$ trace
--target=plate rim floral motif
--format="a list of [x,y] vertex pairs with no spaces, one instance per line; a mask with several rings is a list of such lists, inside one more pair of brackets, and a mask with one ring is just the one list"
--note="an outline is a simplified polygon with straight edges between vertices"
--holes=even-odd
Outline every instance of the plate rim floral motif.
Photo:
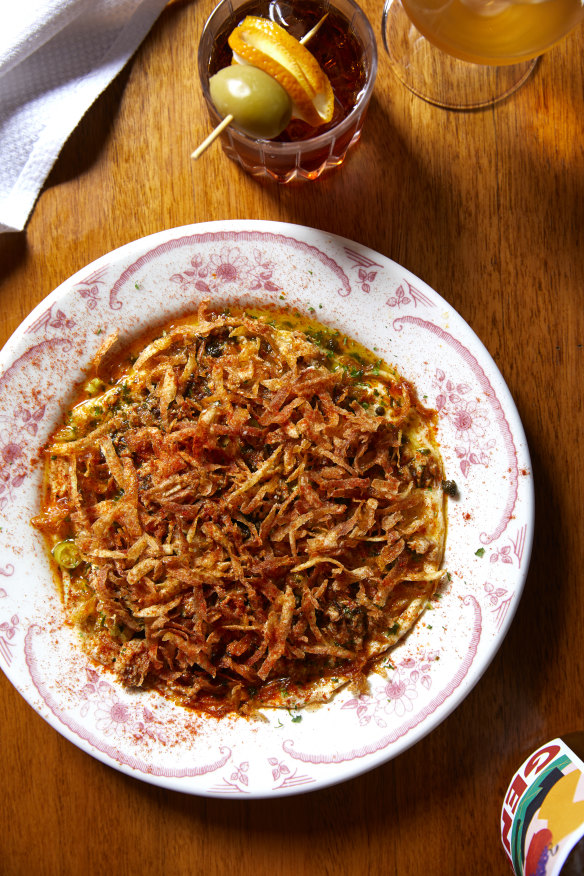
[[[431,623],[419,638],[431,644],[408,652],[409,642],[389,666],[387,682],[375,679],[371,692],[334,701],[304,723],[355,719],[329,750],[312,747],[297,714],[283,714],[254,744],[254,735],[236,719],[216,730],[217,744],[209,750],[204,718],[185,745],[190,763],[183,769],[148,752],[164,737],[164,721],[150,705],[120,696],[111,678],[87,666],[79,668],[77,688],[62,696],[54,678],[46,674],[47,645],[31,606],[16,595],[26,553],[7,550],[0,531],[0,667],[27,701],[60,733],[97,759],[143,780],[197,795],[250,798],[299,793],[337,783],[366,771],[399,754],[443,721],[478,681],[501,644],[517,607],[528,567],[533,531],[533,486],[527,445],[516,408],[500,373],[479,339],[448,303],[413,274],[370,248],[328,233],[296,225],[255,220],[230,220],[170,229],[133,242],[103,256],[65,281],[35,308],[0,352],[0,460],[4,477],[0,484],[0,506],[18,508],[36,469],[25,448],[39,442],[53,398],[43,399],[39,364],[89,357],[90,334],[107,313],[113,325],[123,325],[122,311],[136,307],[135,298],[143,294],[152,305],[152,290],[147,289],[151,270],[155,288],[162,268],[174,309],[221,293],[227,301],[229,284],[243,283],[245,300],[268,299],[311,310],[324,321],[346,323],[355,306],[363,313],[357,319],[360,334],[367,314],[382,313],[398,349],[403,341],[399,333],[417,332],[429,345],[428,359],[440,352],[434,370],[425,362],[425,386],[435,389],[434,403],[451,432],[450,461],[465,481],[493,465],[497,443],[503,447],[509,463],[502,496],[495,496],[497,511],[489,526],[474,531],[474,562],[483,563],[480,579],[461,588],[455,597],[447,593],[448,609],[436,605],[436,617],[447,620],[454,605],[464,619],[459,654],[446,647],[439,653],[452,659],[452,676],[442,678],[432,647]],[[17,407],[8,426],[7,399],[22,374],[37,374],[40,390]],[[464,363],[465,379],[453,377],[441,364],[454,356]],[[169,310],[157,298],[152,319],[133,318],[138,325],[163,321]],[[22,535],[29,523],[22,516],[16,527]],[[53,604],[51,622],[59,629],[58,611]],[[205,742],[205,756],[198,753],[199,734]],[[126,738],[131,731],[139,741],[133,747]],[[319,303],[306,291],[318,287]],[[452,528],[456,537],[461,524],[457,518]],[[96,720],[95,729],[86,723],[88,715]],[[22,545],[31,545],[28,531]]]

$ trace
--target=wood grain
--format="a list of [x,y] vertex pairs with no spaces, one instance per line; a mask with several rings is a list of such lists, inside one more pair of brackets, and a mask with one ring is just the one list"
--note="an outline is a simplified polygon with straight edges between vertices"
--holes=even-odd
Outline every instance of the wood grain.
[[375,26],[380,46],[380,73],[362,141],[341,171],[303,188],[262,185],[247,177],[215,147],[196,163],[188,156],[209,131],[196,76],[196,44],[214,0],[183,1],[169,5],[131,62],[86,115],[65,146],[40,197],[25,233],[0,236],[0,343],[4,343],[28,312],[69,275],[113,248],[160,229],[198,221],[246,217],[272,219],[310,225],[363,242],[409,268],[443,295],[469,322],[494,357],[518,405],[532,453],[537,503],[535,546],[525,594],[507,638],[481,682],[447,721],[399,758],[359,778],[324,791],[276,801],[244,802],[198,799],[148,786],[110,769],[74,747],[37,716],[0,674],[0,721],[1,795],[0,870],[7,876],[54,874],[266,874],[505,874],[508,870],[498,835],[499,811],[507,778],[526,752],[540,741],[582,725],[584,598],[582,594],[584,468],[581,437],[584,327],[584,155],[582,129],[584,114],[584,30],[580,27],[547,55],[519,93],[493,109],[463,114],[436,109],[410,95],[390,73],[380,40],[381,4],[363,3]]

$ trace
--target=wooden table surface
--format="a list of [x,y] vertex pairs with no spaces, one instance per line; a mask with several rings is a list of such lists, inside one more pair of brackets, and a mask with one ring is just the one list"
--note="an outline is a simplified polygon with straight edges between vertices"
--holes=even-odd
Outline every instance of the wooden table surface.
[[509,871],[500,844],[498,821],[502,796],[512,770],[534,745],[582,724],[584,599],[582,595],[584,463],[581,454],[584,266],[584,64],[584,30],[580,27],[545,57],[522,91],[492,110],[458,114],[435,108],[410,95],[390,72],[380,38],[381,3],[365,2],[380,43],[379,76],[363,138],[341,171],[305,187],[262,186],[246,176],[216,148],[195,164],[188,155],[208,131],[196,74],[196,44],[214,0],[178,1],[167,7],[132,61],[91,109],[63,149],[24,233],[0,236],[0,344],[4,343],[31,309],[67,277],[101,255],[135,238],[185,223],[232,218],[273,219],[313,226],[365,243],[414,272],[447,299],[484,341],[506,380],[522,417],[532,455],[537,507],[535,542],[526,588],[510,632],[480,683],[446,721],[406,753],[365,775],[329,789],[286,799],[244,802],[193,797],[147,785],[103,765],[69,743],[39,717],[0,673],[0,871],[5,874],[250,874],[504,874]]

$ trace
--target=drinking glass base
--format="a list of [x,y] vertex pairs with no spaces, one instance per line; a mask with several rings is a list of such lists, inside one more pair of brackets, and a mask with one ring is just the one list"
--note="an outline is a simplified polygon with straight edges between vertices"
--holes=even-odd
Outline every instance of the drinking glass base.
[[393,0],[386,0],[383,13],[382,29],[383,39],[392,71],[409,90],[426,101],[437,106],[450,109],[469,110],[491,106],[512,94],[524,84],[538,64],[538,58],[510,65],[494,66],[472,63],[455,58],[430,43],[414,26],[400,3]]

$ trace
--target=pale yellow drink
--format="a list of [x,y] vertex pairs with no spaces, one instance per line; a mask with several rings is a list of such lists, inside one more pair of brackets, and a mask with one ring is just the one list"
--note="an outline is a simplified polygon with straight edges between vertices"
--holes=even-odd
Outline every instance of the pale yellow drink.
[[584,9],[582,0],[540,0],[536,2],[510,2],[506,0],[402,0],[405,9],[418,30],[430,41],[445,52],[467,61],[492,65],[510,64],[538,56],[556,43],[572,29],[583,16]]

